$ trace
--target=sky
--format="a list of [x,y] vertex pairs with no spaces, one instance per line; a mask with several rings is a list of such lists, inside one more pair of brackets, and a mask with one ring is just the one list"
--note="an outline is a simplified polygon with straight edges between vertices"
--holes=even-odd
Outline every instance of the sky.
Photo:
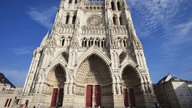
[[[137,34],[141,41],[143,45],[146,58],[152,82],[155,83],[159,81],[163,77],[170,73],[175,76],[185,80],[192,80],[192,0],[127,0],[128,5],[131,12],[133,21]],[[17,86],[23,86],[25,81],[26,76],[28,72],[29,67],[31,63],[33,51],[39,46],[43,38],[49,30],[51,31],[54,21],[56,12],[60,2],[60,0],[1,0],[0,3],[0,70],[11,82]]]

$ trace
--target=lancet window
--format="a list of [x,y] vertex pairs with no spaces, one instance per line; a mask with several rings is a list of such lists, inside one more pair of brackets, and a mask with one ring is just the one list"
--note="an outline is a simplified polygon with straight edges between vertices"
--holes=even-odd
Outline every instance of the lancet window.
[[125,39],[127,38],[123,39],[123,47],[127,47],[127,39]]
[[117,7],[120,12],[121,9],[120,2],[118,0],[117,5]]
[[66,21],[65,24],[68,24],[69,22],[69,13],[66,17]]
[[72,0],[69,0],[69,4],[73,3],[72,2]]
[[75,4],[77,4],[77,0],[75,0]]
[[117,25],[116,16],[113,16],[113,24],[116,25]]
[[115,6],[113,0],[111,3],[111,9],[114,10],[115,10]]
[[65,42],[65,38],[63,36],[62,41],[62,46],[64,46]]
[[76,15],[73,16],[72,24],[75,24],[76,20]]
[[82,43],[82,47],[87,47],[87,39],[85,38],[83,38]]
[[83,38],[82,41],[82,47],[90,47],[94,45],[98,46],[100,48],[105,48],[106,46],[106,39],[105,38],[101,39],[97,38],[96,39],[92,38],[88,39],[87,38]]
[[120,15],[119,20],[120,25],[123,25],[122,16],[121,17]]

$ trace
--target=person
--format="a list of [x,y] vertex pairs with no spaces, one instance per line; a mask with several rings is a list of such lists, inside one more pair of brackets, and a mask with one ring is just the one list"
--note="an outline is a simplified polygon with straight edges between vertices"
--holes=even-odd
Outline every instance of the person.
[[35,108],[35,106],[32,107]]

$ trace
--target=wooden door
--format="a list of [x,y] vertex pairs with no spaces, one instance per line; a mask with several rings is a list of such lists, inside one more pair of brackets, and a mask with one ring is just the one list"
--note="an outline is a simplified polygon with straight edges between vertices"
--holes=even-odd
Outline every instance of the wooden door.
[[92,107],[92,92],[93,86],[91,85],[87,85],[86,92],[86,107]]

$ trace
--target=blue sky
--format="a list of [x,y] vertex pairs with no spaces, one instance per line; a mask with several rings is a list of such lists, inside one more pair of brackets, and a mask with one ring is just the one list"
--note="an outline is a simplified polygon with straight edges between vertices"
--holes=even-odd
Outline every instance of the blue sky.
[[[169,73],[186,80],[192,80],[192,13],[192,0],[127,0],[132,16],[134,24],[137,34],[143,43],[145,55],[146,57],[151,78],[153,83],[155,83],[163,77]],[[0,72],[4,73],[6,77],[17,86],[23,86],[32,58],[32,54],[35,49],[39,46],[41,41],[46,33],[51,30],[57,8],[59,4],[60,0],[1,0],[0,7]]]

